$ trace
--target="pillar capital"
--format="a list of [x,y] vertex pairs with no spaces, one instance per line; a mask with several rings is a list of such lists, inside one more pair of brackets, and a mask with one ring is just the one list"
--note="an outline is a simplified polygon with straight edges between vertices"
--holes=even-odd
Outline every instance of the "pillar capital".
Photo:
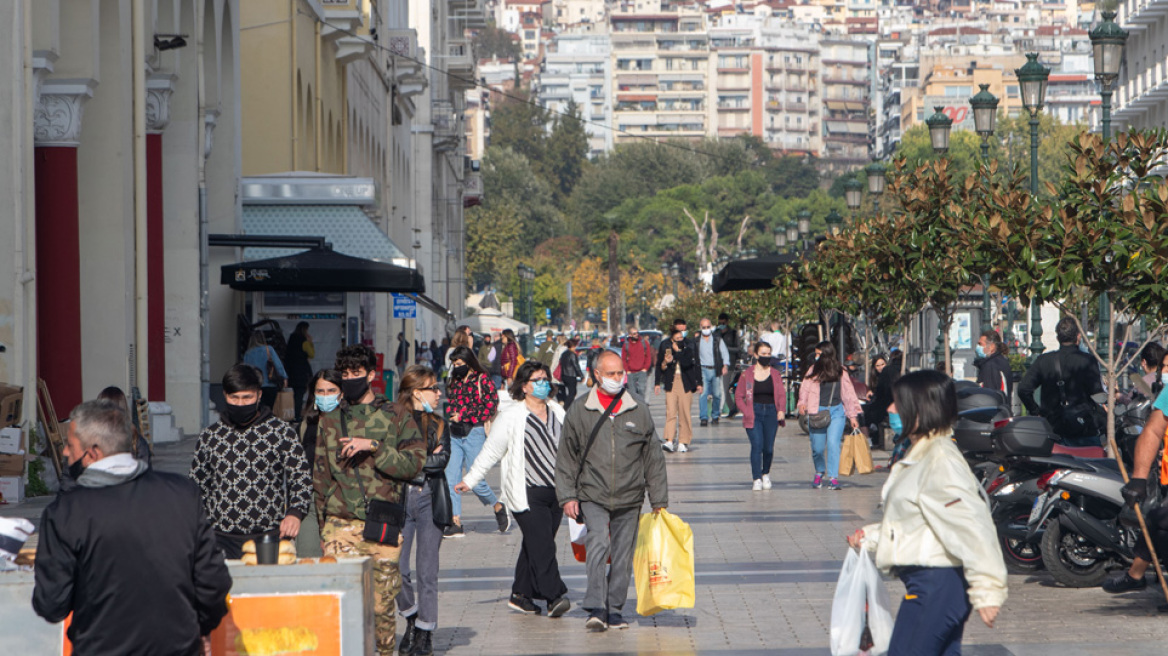
[[92,97],[96,82],[92,80],[62,80],[48,79],[41,86],[33,116],[35,147],[57,146],[74,147],[79,146],[83,105],[85,101]]
[[154,74],[148,77],[146,84],[146,113],[147,131],[154,134],[158,134],[164,131],[170,120],[170,100],[174,90],[176,76],[172,74]]

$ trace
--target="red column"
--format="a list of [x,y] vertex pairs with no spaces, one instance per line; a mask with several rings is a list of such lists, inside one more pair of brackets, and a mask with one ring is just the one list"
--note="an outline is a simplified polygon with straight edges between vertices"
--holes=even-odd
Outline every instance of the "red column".
[[163,221],[162,140],[162,134],[148,134],[146,142],[147,190],[147,272],[148,276],[147,311],[148,372],[149,388],[144,391],[150,401],[164,401],[166,397],[165,320],[165,303]]
[[62,417],[82,401],[81,367],[82,363],[80,301],[80,265],[77,148],[68,146],[35,147],[36,258],[37,308],[37,357],[39,376],[46,381],[57,414]]

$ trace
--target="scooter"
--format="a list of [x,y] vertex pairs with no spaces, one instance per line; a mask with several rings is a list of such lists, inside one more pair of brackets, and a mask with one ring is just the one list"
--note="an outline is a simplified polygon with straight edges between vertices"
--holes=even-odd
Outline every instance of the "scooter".
[[998,473],[999,465],[992,460],[993,451],[990,439],[995,423],[1007,419],[1012,415],[1003,393],[994,390],[980,387],[975,384],[962,381],[957,384],[958,418],[954,426],[954,441],[965,457],[976,478],[984,486]]

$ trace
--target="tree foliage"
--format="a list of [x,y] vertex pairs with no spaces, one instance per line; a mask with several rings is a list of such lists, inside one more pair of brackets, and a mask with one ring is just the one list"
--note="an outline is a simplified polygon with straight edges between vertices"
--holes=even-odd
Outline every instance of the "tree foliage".
[[498,58],[518,61],[522,55],[522,51],[515,35],[498,27],[497,28],[492,20],[486,27],[478,31],[474,36],[472,42],[472,47],[476,58],[481,59]]

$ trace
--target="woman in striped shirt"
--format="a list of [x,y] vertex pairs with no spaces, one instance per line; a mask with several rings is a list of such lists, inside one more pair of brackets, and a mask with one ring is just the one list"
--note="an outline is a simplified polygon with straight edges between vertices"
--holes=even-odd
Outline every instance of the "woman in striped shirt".
[[562,519],[562,510],[557,502],[554,477],[556,456],[565,412],[558,404],[547,402],[551,392],[549,367],[535,360],[528,360],[518,368],[509,391],[515,403],[497,415],[484,446],[465,477],[455,487],[456,492],[465,492],[481,481],[495,464],[501,462],[500,496],[515,518],[522,532],[522,546],[518,558],[509,606],[522,613],[537,614],[541,611],[534,601],[546,601],[548,617],[559,617],[570,609],[566,586],[560,576],[556,554],[555,538]]

